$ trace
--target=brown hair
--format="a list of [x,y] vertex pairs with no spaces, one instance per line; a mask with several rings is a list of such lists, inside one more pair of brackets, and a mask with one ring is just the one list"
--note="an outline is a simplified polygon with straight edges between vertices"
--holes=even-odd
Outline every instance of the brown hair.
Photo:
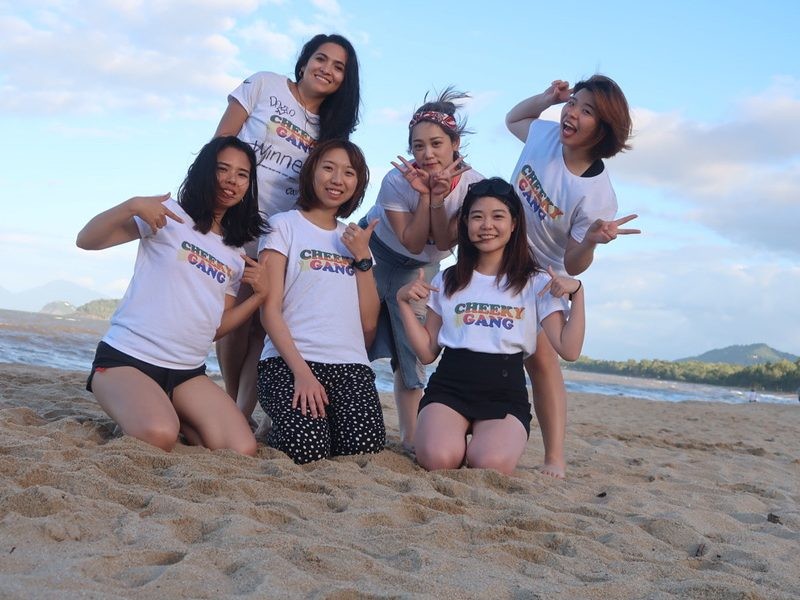
[[350,199],[339,207],[335,216],[345,218],[349,216],[358,208],[362,201],[369,181],[369,172],[364,155],[358,146],[346,140],[334,139],[318,143],[308,157],[301,169],[299,177],[299,198],[297,204],[302,210],[309,210],[318,204],[319,200],[314,190],[314,174],[318,165],[327,152],[334,149],[342,149],[346,151],[352,167],[356,171],[357,179],[356,187]]
[[573,89],[573,95],[584,88],[593,94],[595,109],[599,124],[598,140],[590,150],[592,158],[610,158],[622,151],[628,150],[632,147],[626,142],[632,133],[632,120],[630,114],[629,106],[624,94],[618,84],[608,77],[599,74],[595,74],[587,80],[576,83]]

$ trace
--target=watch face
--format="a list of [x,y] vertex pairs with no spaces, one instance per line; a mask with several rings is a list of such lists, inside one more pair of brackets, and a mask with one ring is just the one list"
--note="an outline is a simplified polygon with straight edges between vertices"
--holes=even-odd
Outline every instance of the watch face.
[[354,268],[363,271],[367,271],[372,268],[373,264],[373,260],[371,258],[362,259],[357,261],[353,260],[351,264]]

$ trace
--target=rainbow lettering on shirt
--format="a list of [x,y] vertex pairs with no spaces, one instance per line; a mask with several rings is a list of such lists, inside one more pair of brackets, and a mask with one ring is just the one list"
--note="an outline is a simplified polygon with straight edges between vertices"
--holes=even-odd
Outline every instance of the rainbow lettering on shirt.
[[471,325],[492,328],[503,328],[507,330],[514,329],[515,321],[524,319],[525,307],[518,307],[478,302],[464,302],[456,305],[454,310],[456,324],[459,328],[464,325]]
[[227,280],[233,276],[233,270],[228,266],[209,253],[189,242],[184,240],[181,244],[181,251],[179,251],[179,260],[185,260],[192,265],[219,283],[224,284]]
[[564,214],[550,199],[544,190],[533,169],[530,165],[526,164],[521,170],[517,183],[517,187],[520,193],[521,198],[535,211],[541,222],[548,216],[553,220],[557,220]]
[[324,251],[309,249],[304,249],[300,251],[300,272],[309,270],[320,271],[350,276],[354,276],[354,271],[350,264],[352,259],[335,253]]
[[307,153],[312,150],[315,144],[315,140],[310,134],[287,118],[275,114],[270,117],[271,128],[274,128],[274,132],[277,136],[285,139],[291,144]]

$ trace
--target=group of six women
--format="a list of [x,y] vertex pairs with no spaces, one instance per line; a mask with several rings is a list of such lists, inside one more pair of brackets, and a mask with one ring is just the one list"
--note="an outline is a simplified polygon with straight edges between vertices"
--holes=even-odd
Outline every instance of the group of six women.
[[[558,357],[573,361],[580,355],[584,332],[584,288],[576,276],[590,266],[595,246],[636,230],[620,227],[636,215],[615,220],[616,200],[603,161],[626,148],[632,124],[624,95],[613,81],[598,74],[572,87],[562,80],[514,107],[506,117],[508,129],[525,144],[510,183],[497,177],[486,179],[468,166],[459,152],[465,129],[456,112],[466,95],[449,88],[414,112],[409,124],[408,159],[400,156],[381,183],[376,202],[359,223],[344,223],[361,205],[370,176],[361,150],[347,139],[359,122],[359,65],[352,45],[340,35],[317,35],[305,44],[295,66],[295,81],[270,72],[255,73],[234,90],[214,136],[193,161],[174,201],[169,195],[133,198],[93,218],[77,236],[80,248],[99,249],[140,239],[133,278],[96,353],[87,387],[124,432],[169,451],[182,434],[189,443],[256,454],[253,413],[257,398],[268,417],[260,428],[268,443],[301,464],[329,456],[379,452],[385,444],[385,428],[371,360],[391,358],[401,442],[425,469],[484,467],[512,473],[528,440],[531,417],[524,370],[528,371],[545,448],[544,474],[565,476],[566,395]],[[205,358],[215,340],[226,391],[205,376]],[[558,123],[539,119],[545,108],[564,103]],[[435,361],[445,351],[427,386],[424,365]],[[440,273],[440,261],[456,251],[456,263]]]

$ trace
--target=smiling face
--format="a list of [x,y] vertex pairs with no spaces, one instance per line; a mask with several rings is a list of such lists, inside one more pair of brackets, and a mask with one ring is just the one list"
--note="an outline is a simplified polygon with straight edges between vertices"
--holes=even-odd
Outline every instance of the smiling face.
[[302,77],[298,83],[303,93],[307,96],[327,96],[336,92],[344,80],[347,61],[347,51],[341,46],[331,42],[327,42],[320,45],[318,49],[313,53],[306,64],[302,69]]
[[474,201],[466,217],[468,238],[482,254],[502,252],[509,241],[517,223],[513,218],[507,205],[497,198],[490,196],[483,196]]
[[313,186],[315,195],[320,207],[336,209],[351,199],[358,183],[358,177],[356,169],[352,166],[349,156],[346,150],[342,148],[333,148],[325,153],[320,159],[315,168]]
[[241,202],[250,184],[251,165],[248,156],[241,150],[230,146],[222,149],[217,155],[217,165],[216,169],[217,185],[216,209],[227,209]]
[[568,99],[561,112],[561,127],[560,138],[563,145],[573,150],[590,150],[598,141],[598,130],[600,126],[595,107],[593,93],[586,89],[581,89]]
[[416,124],[411,131],[411,149],[415,160],[419,167],[429,173],[437,173],[450,165],[454,159],[454,154],[459,148],[459,141],[453,142],[441,126],[433,122],[423,121]]

